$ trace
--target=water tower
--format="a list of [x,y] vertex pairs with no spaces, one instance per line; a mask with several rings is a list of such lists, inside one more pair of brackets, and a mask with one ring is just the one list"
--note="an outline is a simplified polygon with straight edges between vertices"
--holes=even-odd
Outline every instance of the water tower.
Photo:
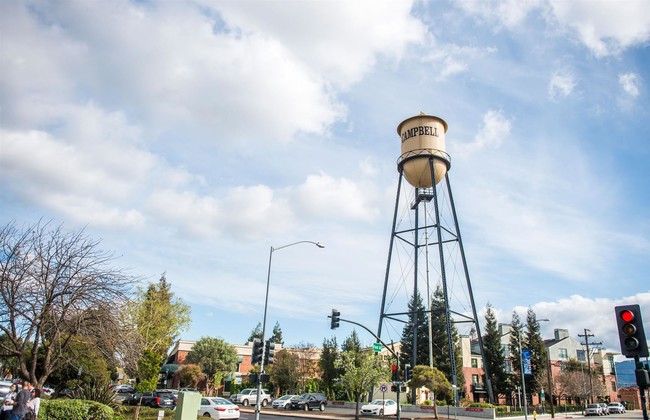
[[[449,339],[447,344],[450,357],[452,385],[457,386],[457,378],[454,343],[452,339],[452,324],[470,323],[476,333],[487,383],[489,401],[495,403],[488,368],[485,360],[483,342],[481,333],[449,178],[451,163],[450,157],[446,152],[445,137],[449,125],[441,118],[421,113],[402,121],[396,129],[401,143],[401,154],[396,164],[399,174],[396,199],[377,335],[381,337],[395,323],[406,323],[409,319],[408,301],[404,307],[404,296],[426,295],[427,303],[425,310],[430,317],[429,304],[432,298],[430,285],[434,284],[442,290],[444,297],[445,327]],[[418,344],[418,333],[413,333],[411,366],[415,366]],[[418,317],[414,317],[415,324],[414,331],[418,330]],[[432,358],[433,348],[429,342],[429,358]],[[412,389],[412,401],[415,401],[415,389]],[[395,328],[393,333],[402,332]],[[426,286],[426,293],[421,292]]]

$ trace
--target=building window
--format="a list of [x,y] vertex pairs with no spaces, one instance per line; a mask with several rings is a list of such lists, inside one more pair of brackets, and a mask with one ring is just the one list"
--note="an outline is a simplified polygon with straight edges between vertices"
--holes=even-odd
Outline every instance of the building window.
[[471,367],[474,368],[478,368],[478,362],[476,358],[472,358],[471,361]]
[[585,350],[576,350],[577,361],[586,362],[586,354]]
[[472,377],[472,384],[477,385],[479,380],[479,375],[477,374],[473,374]]
[[616,381],[611,381],[611,385],[612,391],[617,391]]
[[559,348],[558,351],[558,356],[560,360],[567,360],[568,358],[568,352],[566,348]]

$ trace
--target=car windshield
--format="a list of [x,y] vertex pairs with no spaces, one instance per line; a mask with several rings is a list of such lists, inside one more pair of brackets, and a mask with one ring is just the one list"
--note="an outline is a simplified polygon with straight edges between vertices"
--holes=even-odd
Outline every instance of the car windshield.
[[383,400],[375,400],[371,402],[371,405],[382,405],[384,404]]
[[285,400],[290,399],[294,396],[290,395],[285,395],[281,397],[277,400]]
[[590,404],[589,403],[588,408],[597,408],[600,406],[596,404]]

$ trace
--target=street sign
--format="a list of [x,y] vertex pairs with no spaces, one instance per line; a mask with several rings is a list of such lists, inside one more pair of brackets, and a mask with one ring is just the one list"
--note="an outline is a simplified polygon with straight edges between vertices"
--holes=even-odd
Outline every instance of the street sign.
[[374,343],[373,346],[373,351],[378,353],[379,352],[380,352],[382,348],[382,344],[380,343]]
[[385,384],[381,384],[380,389],[381,392],[386,392],[388,389],[387,385]]

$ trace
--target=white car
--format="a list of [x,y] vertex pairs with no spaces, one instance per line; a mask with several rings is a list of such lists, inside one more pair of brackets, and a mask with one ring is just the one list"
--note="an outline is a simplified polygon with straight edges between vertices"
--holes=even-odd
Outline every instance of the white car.
[[290,404],[291,397],[292,398],[296,396],[297,395],[292,395],[288,394],[290,395],[285,395],[274,400],[273,400],[272,404],[272,408],[277,409],[288,409],[288,404]]
[[597,415],[599,416],[604,414],[602,407],[598,404],[588,404],[588,405],[585,411],[585,416]]
[[613,402],[608,404],[608,411],[610,414],[614,414],[614,413],[618,414],[622,414],[626,412],[625,407],[622,403],[618,402]]
[[385,415],[397,415],[397,403],[394,401],[389,399],[385,400],[378,399],[373,401],[369,404],[363,405],[361,408],[361,415],[376,415],[380,416]]
[[200,407],[198,411],[198,416],[207,417],[214,419],[240,419],[240,411],[239,407],[228,400],[220,397],[203,397],[201,400]]

